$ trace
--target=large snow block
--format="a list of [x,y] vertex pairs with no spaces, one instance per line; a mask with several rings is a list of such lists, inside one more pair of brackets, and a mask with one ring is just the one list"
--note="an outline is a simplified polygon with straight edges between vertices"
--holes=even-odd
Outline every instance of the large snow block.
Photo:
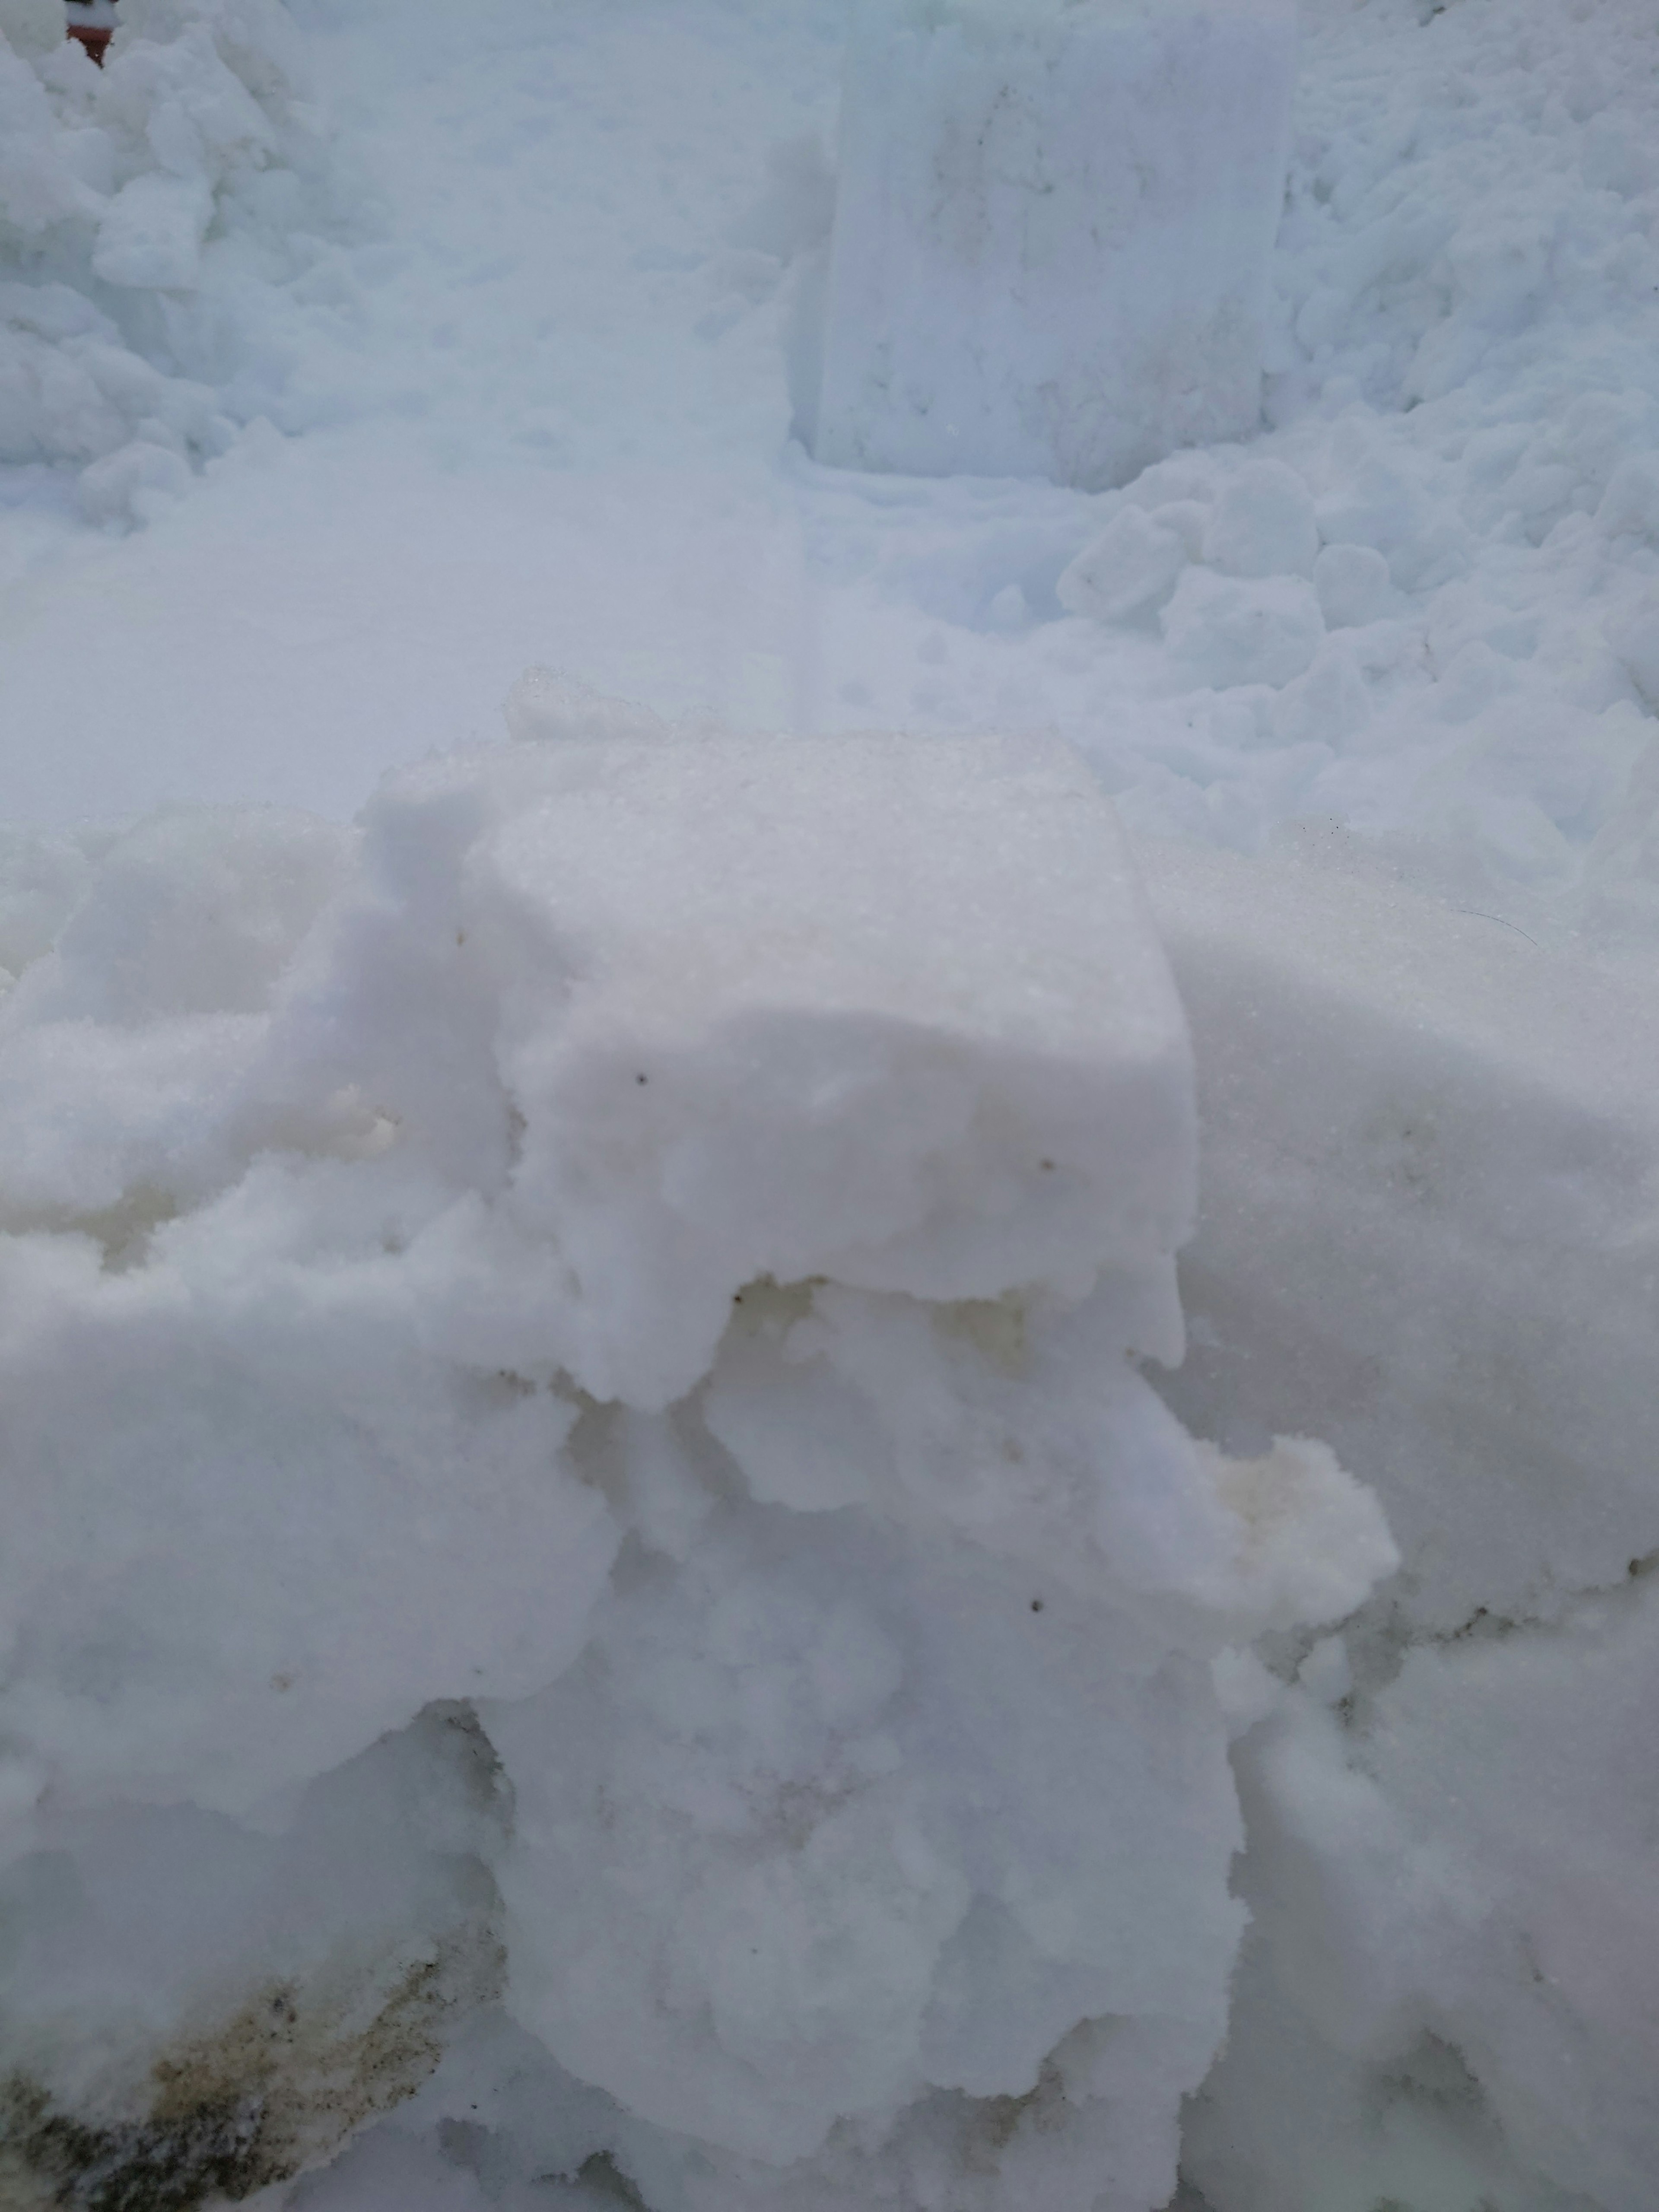
[[684,743],[568,739],[479,763],[464,756],[398,781],[369,811],[369,855],[409,930],[432,898],[438,844],[465,833],[471,847],[443,854],[458,936],[434,961],[428,1015],[386,1030],[376,1009],[402,990],[365,941],[359,1030],[385,1061],[341,1065],[446,1161],[478,1176],[477,1115],[502,1110],[497,1086],[461,1099],[445,1073],[479,943],[503,966],[495,1057],[525,1124],[516,1140],[515,1203],[537,1236],[556,1239],[578,1283],[564,1362],[595,1395],[665,1403],[702,1372],[744,1283],[815,1278],[927,1298],[988,1298],[1032,1284],[1078,1285],[1107,1266],[1147,1285],[1139,1348],[1170,1356],[1178,1343],[1172,1256],[1191,1222],[1196,1167],[1186,1024],[1113,813],[1074,755],[1044,742],[858,738],[796,743],[719,738]]
[[817,458],[835,465],[913,473],[1041,476],[1095,490],[1125,482],[1171,448],[1245,434],[1257,422],[1268,260],[1282,201],[1296,48],[1295,8],[1286,0],[864,0],[855,11],[844,84],[839,189],[826,301],[822,386],[813,438]]

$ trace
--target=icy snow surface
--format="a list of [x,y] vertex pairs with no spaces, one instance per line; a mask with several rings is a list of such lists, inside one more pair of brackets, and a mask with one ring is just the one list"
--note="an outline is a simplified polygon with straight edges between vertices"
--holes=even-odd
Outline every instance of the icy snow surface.
[[1659,1183],[1659,26],[1644,0],[1304,0],[1285,204],[1267,272],[1260,421],[1096,494],[1036,477],[866,475],[809,459],[847,37],[840,0],[126,0],[105,72],[60,40],[58,0],[0,0],[0,1342],[9,1493],[0,1560],[0,2203],[146,2210],[227,2194],[331,2212],[642,2202],[653,2212],[1153,2212],[1182,2160],[1185,2212],[1650,2212],[1659,2158],[1656,1340]]

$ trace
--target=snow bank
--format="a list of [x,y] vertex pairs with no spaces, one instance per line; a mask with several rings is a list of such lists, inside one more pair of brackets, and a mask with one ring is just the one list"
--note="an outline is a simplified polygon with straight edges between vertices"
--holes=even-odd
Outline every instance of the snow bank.
[[63,36],[62,8],[9,0],[0,7],[0,462],[66,464],[78,470],[82,507],[94,521],[142,520],[187,487],[192,468],[227,448],[258,403],[221,385],[258,385],[261,366],[236,357],[259,289],[301,268],[319,204],[319,133],[307,105],[300,36],[279,0],[125,0],[103,70]]
[[[0,1954],[9,2154],[23,2186],[82,2196],[161,2176],[179,2205],[289,2176],[426,2080],[402,2124],[482,2179],[621,2170],[653,2203],[1152,2208],[1174,2185],[1176,2110],[1219,2046],[1243,1914],[1228,1886],[1242,1834],[1227,1750],[1267,1680],[1243,1644],[1346,1614],[1395,1558],[1376,1506],[1319,1444],[1283,1442],[1239,1463],[1191,1440],[1129,1356],[1179,1352],[1172,1261],[1194,1205],[1193,1089],[1185,1024],[1109,809],[1062,748],[994,740],[748,740],[669,732],[542,684],[516,695],[514,718],[545,740],[460,754],[392,778],[351,836],[274,812],[171,815],[94,852],[23,856],[18,980],[0,1009],[0,1366],[10,1505],[0,1584],[3,1904],[27,1936]],[[342,2202],[408,2169],[383,2143],[341,2169]],[[52,892],[73,908],[37,949]]]
[[1632,2212],[1650,2202],[1654,2166],[1653,1774],[1636,1752],[1659,1692],[1653,1364],[1659,1283],[1659,1033],[1646,967],[1628,975],[1538,946],[1513,927],[1405,888],[1352,841],[1330,836],[1268,863],[1148,847],[1154,902],[1195,1032],[1206,1177],[1199,1231],[1182,1265],[1194,1349],[1164,1392],[1183,1417],[1244,1450],[1269,1422],[1316,1427],[1383,1498],[1404,1566],[1337,1638],[1287,1642],[1273,1663],[1299,1685],[1238,1753],[1250,1838],[1241,1887],[1256,1919],[1240,1973],[1229,2051],[1188,2119],[1186,2166],[1221,2212],[1368,2212],[1378,2202],[1547,2212],[1567,2204]]
[[874,0],[855,11],[843,94],[838,197],[830,255],[815,453],[835,465],[927,474],[1036,475],[1093,489],[1123,482],[1173,447],[1247,434],[1258,422],[1268,264],[1284,189],[1295,57],[1295,11],[1279,0],[1105,0],[1014,7],[1006,0]]

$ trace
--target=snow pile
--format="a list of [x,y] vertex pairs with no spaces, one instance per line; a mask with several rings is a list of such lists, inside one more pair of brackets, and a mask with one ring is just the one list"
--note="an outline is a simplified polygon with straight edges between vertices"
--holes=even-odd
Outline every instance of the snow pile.
[[0,461],[76,465],[82,507],[94,520],[142,519],[186,488],[192,466],[227,448],[253,408],[217,386],[242,376],[252,295],[302,267],[320,177],[318,129],[305,103],[301,38],[278,0],[125,0],[103,70],[63,35],[63,10],[51,0],[4,0],[0,8]]
[[1073,650],[1090,679],[1079,719],[1102,717],[1083,742],[1115,782],[1133,784],[1127,810],[1137,827],[1255,850],[1285,818],[1322,817],[1461,855],[1465,874],[1543,895],[1576,892],[1650,919],[1654,893],[1632,880],[1653,808],[1644,763],[1651,741],[1652,551],[1639,509],[1646,459],[1626,457],[1534,548],[1510,515],[1479,533],[1424,460],[1402,452],[1400,429],[1356,404],[1334,421],[1300,422],[1251,453],[1193,454],[1157,465],[1104,506],[1098,526],[1053,586],[1061,607],[1112,640],[1104,659],[1091,641]]
[[855,10],[843,91],[839,185],[825,301],[821,393],[808,427],[818,458],[841,466],[931,474],[1038,475],[1092,489],[1122,482],[1174,447],[1249,433],[1258,423],[1268,261],[1283,196],[1297,26],[1289,0],[1044,0],[1036,7],[1005,0],[872,0]]
[[[2,0],[7,420],[106,424],[141,513],[259,410],[318,434],[119,545],[40,523],[98,444],[21,446],[3,698],[13,809],[59,822],[173,789],[338,805],[456,728],[533,648],[678,712],[764,727],[1060,727],[1130,824],[1257,855],[1142,849],[1194,1042],[1205,1186],[1181,1279],[1194,1349],[1152,1401],[1135,1364],[1180,1341],[1169,1262],[1191,1205],[1191,1111],[1179,1020],[1098,800],[1057,754],[951,742],[738,744],[545,678],[514,694],[517,747],[400,775],[356,831],[243,809],[0,842],[0,1409],[15,1498],[0,1555],[0,2199],[116,2207],[276,2190],[299,2212],[510,2212],[636,2193],[656,2212],[1152,2203],[1168,2197],[1178,2093],[1188,2212],[1650,2212],[1655,2167],[1650,1716],[1656,1703],[1654,921],[1659,918],[1659,25],[1647,0],[1359,0],[1304,8],[1285,216],[1267,269],[1263,419],[1098,495],[1026,477],[863,476],[787,454],[781,339],[808,421],[833,190],[818,149],[843,63],[839,0],[682,0],[648,16],[598,0],[307,0],[306,30],[386,212],[380,241],[331,255],[307,109],[255,57],[278,15],[128,1],[106,80],[64,50],[56,6]],[[864,19],[840,203],[873,282],[916,256],[877,305],[954,409],[1006,399],[958,339],[972,287],[859,133],[921,165],[932,125],[1011,86],[989,137],[1000,156],[1085,82],[1002,67],[1061,47],[1057,13],[927,10],[953,83],[871,62],[927,27],[899,4]],[[948,167],[951,221],[1024,204],[1028,171]],[[1162,108],[1144,89],[1116,131],[1065,143],[1107,165]],[[1236,106],[1182,162],[1239,152]],[[1043,375],[1030,287],[1014,359]],[[988,283],[1019,262],[988,232]]]
[[1182,1265],[1194,1350],[1164,1392],[1185,1419],[1247,1451],[1272,1423],[1315,1426],[1381,1494],[1404,1570],[1333,1639],[1291,1638],[1270,1656],[1297,1689],[1238,1753],[1249,1836],[1240,1887],[1254,1914],[1226,2054],[1188,2118],[1182,2160],[1218,2212],[1368,2212],[1376,2205],[1636,2212],[1650,2202],[1656,2143],[1652,2081],[1659,1937],[1652,1910],[1653,1765],[1639,1753],[1659,1692],[1659,1492],[1653,1480],[1653,1345],[1659,1325],[1659,1036],[1649,964],[1624,975],[1403,887],[1360,845],[1328,834],[1265,863],[1168,848],[1146,853],[1157,910],[1195,1031],[1206,1179],[1198,1233]]
[[[1342,1617],[1395,1560],[1379,1510],[1320,1444],[1280,1442],[1240,1462],[1192,1441],[1133,1364],[1180,1352],[1173,1257],[1194,1206],[1193,1088],[1185,1024],[1109,809],[1062,748],[993,740],[748,740],[681,732],[542,681],[515,696],[514,722],[545,739],[446,758],[392,780],[351,837],[303,817],[249,811],[165,816],[94,854],[75,908],[0,1008],[0,1366],[10,1502],[0,1587],[5,1907],[28,1931],[0,1963],[9,2152],[21,2186],[90,2203],[161,2178],[179,2205],[283,2179],[430,2076],[404,2120],[457,2190],[611,2161],[658,2203],[1153,2208],[1174,2186],[1177,2108],[1219,2047],[1243,1914],[1228,1886],[1242,1832],[1226,1747],[1272,1686],[1243,1644]],[[365,2149],[374,2188],[409,2149]]]
[[1279,821],[1312,816],[1458,850],[1471,877],[1556,895],[1587,885],[1607,908],[1650,924],[1656,895],[1639,848],[1650,835],[1655,548],[1659,543],[1659,295],[1653,238],[1659,211],[1659,29],[1633,0],[1589,0],[1583,8],[1471,0],[1429,13],[1393,0],[1363,6],[1307,11],[1286,210],[1275,250],[1266,439],[1166,463],[1104,501],[1057,588],[1061,607],[1105,630],[1070,649],[1086,674],[1060,721],[1133,795],[1129,817],[1149,829],[1256,850]]
[[[1304,9],[1285,210],[1271,258],[1263,428],[1164,458],[1128,484],[1087,498],[1016,481],[890,485],[803,471],[811,547],[830,604],[821,717],[962,726],[981,716],[1058,728],[1097,766],[1133,829],[1258,852],[1284,822],[1316,817],[1452,855],[1462,883],[1498,884],[1506,914],[1532,897],[1580,897],[1584,916],[1650,931],[1659,897],[1653,868],[1659,386],[1659,26],[1642,0],[1463,0],[1436,10],[1405,0]],[[957,334],[938,354],[966,377],[979,357],[951,321],[950,254],[933,239],[907,279],[921,320]],[[859,80],[871,115],[907,95]],[[955,188],[940,206],[971,220],[974,194]],[[895,331],[907,330],[902,301],[880,309]]]

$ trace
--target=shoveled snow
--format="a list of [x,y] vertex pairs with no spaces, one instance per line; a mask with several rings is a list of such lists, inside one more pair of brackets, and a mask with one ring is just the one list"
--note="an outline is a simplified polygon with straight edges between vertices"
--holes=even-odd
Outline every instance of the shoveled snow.
[[[336,2160],[291,2194],[313,2212],[469,2212],[638,2194],[653,2212],[1155,2206],[1184,2158],[1183,2212],[1649,2212],[1656,2162],[1650,1714],[1656,1693],[1651,1386],[1659,806],[1659,27],[1641,0],[1304,0],[1285,206],[1267,273],[1261,420],[1096,494],[1033,477],[865,475],[806,455],[846,53],[842,0],[125,0],[106,72],[63,42],[58,0],[0,0],[0,1267],[9,1454],[0,1951],[6,1978],[0,2187],[92,2189],[168,2168],[179,2206]],[[1179,1016],[1103,787],[1139,853],[1196,1046],[1200,1208],[1182,1277],[1194,1346],[1158,1395],[1127,1355],[1173,1358],[1194,1131]]]
[[[29,1931],[0,1968],[12,2158],[33,2185],[84,2189],[101,2155],[115,2187],[170,2162],[182,2204],[225,2120],[208,2093],[155,2094],[219,2046],[246,2185],[282,2182],[421,2081],[428,2123],[467,2077],[440,2057],[456,2038],[528,2030],[550,2096],[602,2090],[570,2158],[654,2161],[686,2203],[927,2201],[914,2170],[931,2161],[986,2208],[1089,2206],[1106,2171],[1116,2212],[1146,2212],[1175,2185],[1177,2109],[1219,2050],[1242,1917],[1227,1879],[1242,1838],[1226,1747],[1249,1638],[1337,1620],[1398,1562],[1376,1501],[1319,1444],[1286,1440],[1239,1464],[1187,1435],[1130,1358],[1180,1355],[1173,1255],[1191,1226],[1196,1136],[1187,1027],[1109,805],[1062,746],[983,739],[763,739],[668,733],[495,745],[390,780],[350,845],[264,813],[179,817],[112,847],[70,926],[4,1000],[0,1048],[18,1180],[0,1188],[0,1355],[7,1488],[0,1910]],[[383,1898],[360,1902],[389,1791],[414,1793]],[[282,2051],[240,2048],[279,1990]],[[319,1902],[296,1929],[292,1891],[311,1866]],[[534,2167],[534,2129],[500,2153]],[[194,1890],[228,1902],[190,1926]]]

